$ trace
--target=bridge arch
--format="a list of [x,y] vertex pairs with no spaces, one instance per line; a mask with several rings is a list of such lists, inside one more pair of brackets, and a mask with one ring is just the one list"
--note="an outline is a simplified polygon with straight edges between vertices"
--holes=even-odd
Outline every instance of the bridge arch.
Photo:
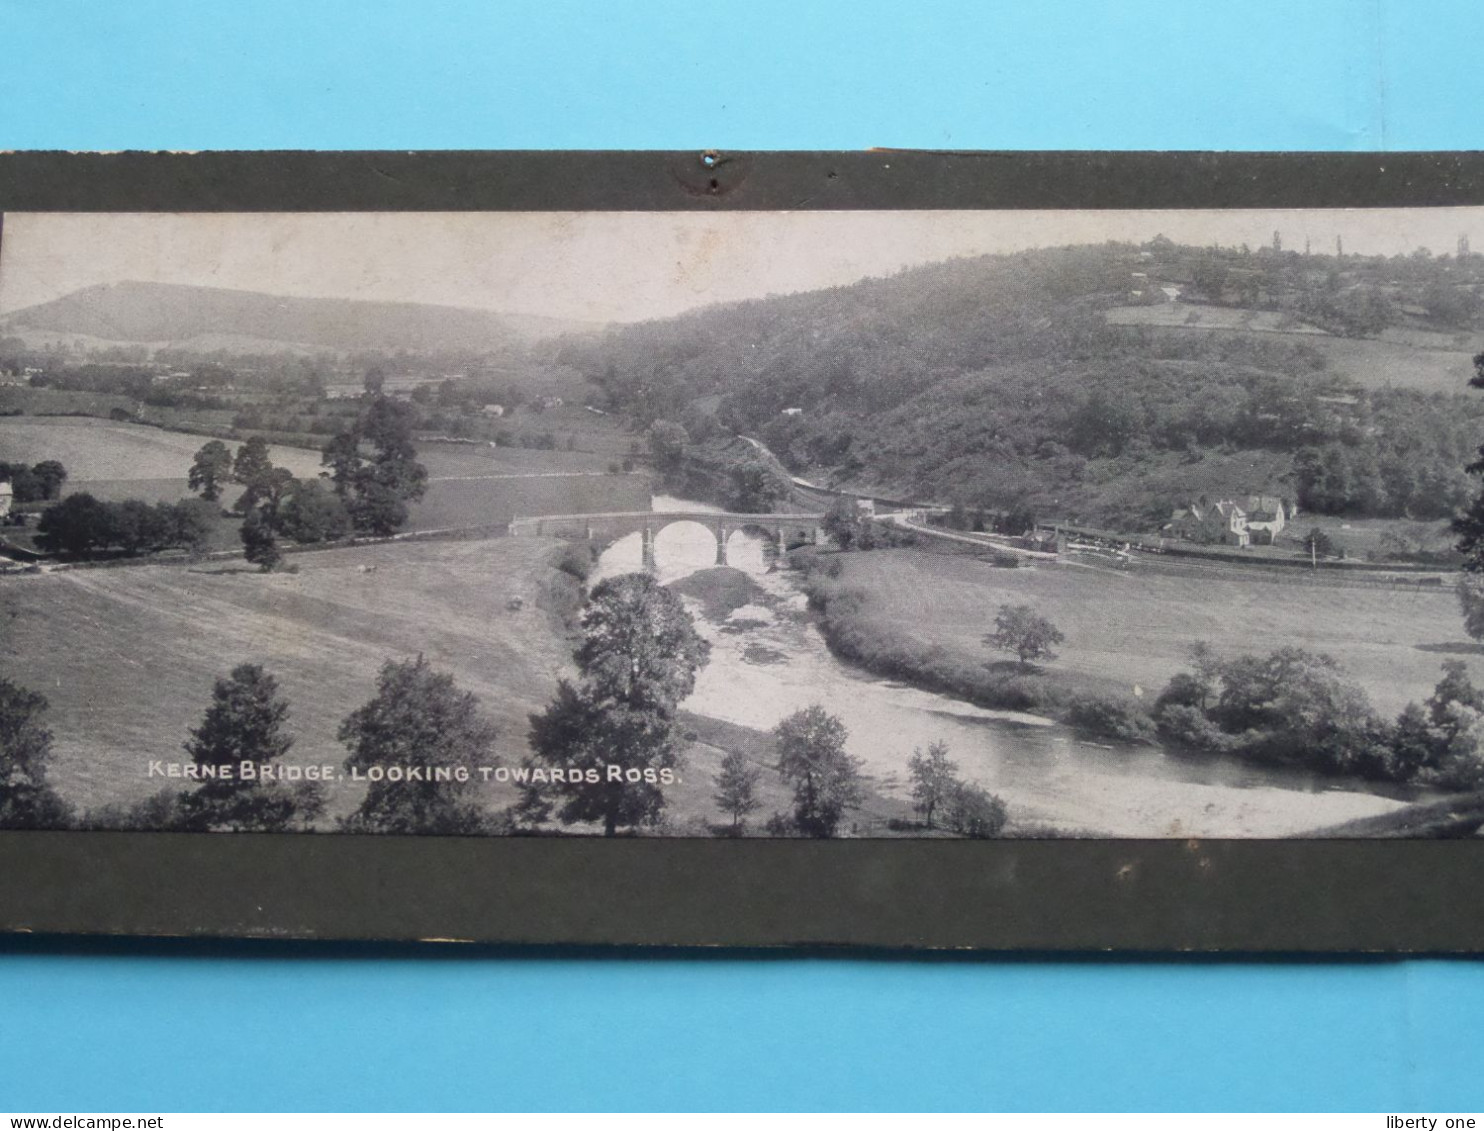
[[749,514],[698,511],[694,512],[638,512],[533,516],[513,519],[509,526],[510,536],[564,536],[609,541],[637,532],[641,534],[643,569],[654,572],[656,540],[663,530],[680,523],[692,523],[710,530],[715,544],[715,565],[728,565],[728,544],[733,534],[744,530],[759,533],[771,540],[780,559],[793,546],[819,543],[821,514]]

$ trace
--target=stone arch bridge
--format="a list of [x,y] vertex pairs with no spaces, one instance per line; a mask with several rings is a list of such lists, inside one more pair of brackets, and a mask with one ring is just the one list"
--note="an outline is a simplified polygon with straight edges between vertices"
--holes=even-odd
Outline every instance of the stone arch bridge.
[[695,523],[711,529],[716,539],[716,565],[727,565],[727,541],[731,534],[740,530],[760,531],[774,540],[780,557],[792,546],[820,543],[823,513],[783,514],[752,514],[680,511],[676,512],[625,512],[517,517],[510,522],[508,532],[511,536],[542,536],[579,537],[607,542],[636,532],[642,534],[643,567],[652,572],[655,567],[655,540],[660,531],[670,525],[682,522]]

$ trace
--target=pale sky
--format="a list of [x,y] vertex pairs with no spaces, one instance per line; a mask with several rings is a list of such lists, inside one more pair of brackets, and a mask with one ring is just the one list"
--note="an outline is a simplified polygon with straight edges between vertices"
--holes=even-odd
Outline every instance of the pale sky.
[[667,316],[698,305],[809,290],[892,273],[905,266],[985,253],[1110,240],[1141,242],[1161,233],[1180,243],[1261,246],[1279,229],[1285,249],[1331,253],[1340,234],[1347,253],[1454,252],[1458,235],[1467,233],[1484,252],[1484,207],[1322,210],[752,212],[685,213],[270,213],[266,214],[6,213],[0,255],[0,315],[92,285],[129,280],[203,285],[288,295],[422,302],[594,321],[625,321]]

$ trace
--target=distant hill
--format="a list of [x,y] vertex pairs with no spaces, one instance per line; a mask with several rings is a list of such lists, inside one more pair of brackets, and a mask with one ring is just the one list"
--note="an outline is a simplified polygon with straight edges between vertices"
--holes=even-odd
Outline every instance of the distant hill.
[[112,342],[187,344],[200,341],[251,340],[257,350],[276,344],[343,351],[404,349],[411,351],[461,350],[486,351],[520,346],[566,333],[597,328],[593,324],[440,305],[284,296],[218,288],[137,282],[97,285],[0,317],[0,332],[47,332]]

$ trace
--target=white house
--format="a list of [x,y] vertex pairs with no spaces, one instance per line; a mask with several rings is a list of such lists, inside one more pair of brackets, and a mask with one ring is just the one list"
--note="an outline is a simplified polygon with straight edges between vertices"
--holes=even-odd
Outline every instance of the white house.
[[0,519],[7,517],[10,512],[13,500],[13,490],[11,484],[7,481],[0,481]]
[[1246,525],[1254,544],[1271,545],[1286,525],[1290,510],[1282,498],[1274,496],[1247,496],[1238,501],[1246,516]]
[[1184,509],[1176,510],[1166,528],[1176,537],[1199,543],[1216,543],[1246,547],[1252,542],[1248,529],[1247,514],[1235,501],[1227,500],[1211,503],[1202,500]]

